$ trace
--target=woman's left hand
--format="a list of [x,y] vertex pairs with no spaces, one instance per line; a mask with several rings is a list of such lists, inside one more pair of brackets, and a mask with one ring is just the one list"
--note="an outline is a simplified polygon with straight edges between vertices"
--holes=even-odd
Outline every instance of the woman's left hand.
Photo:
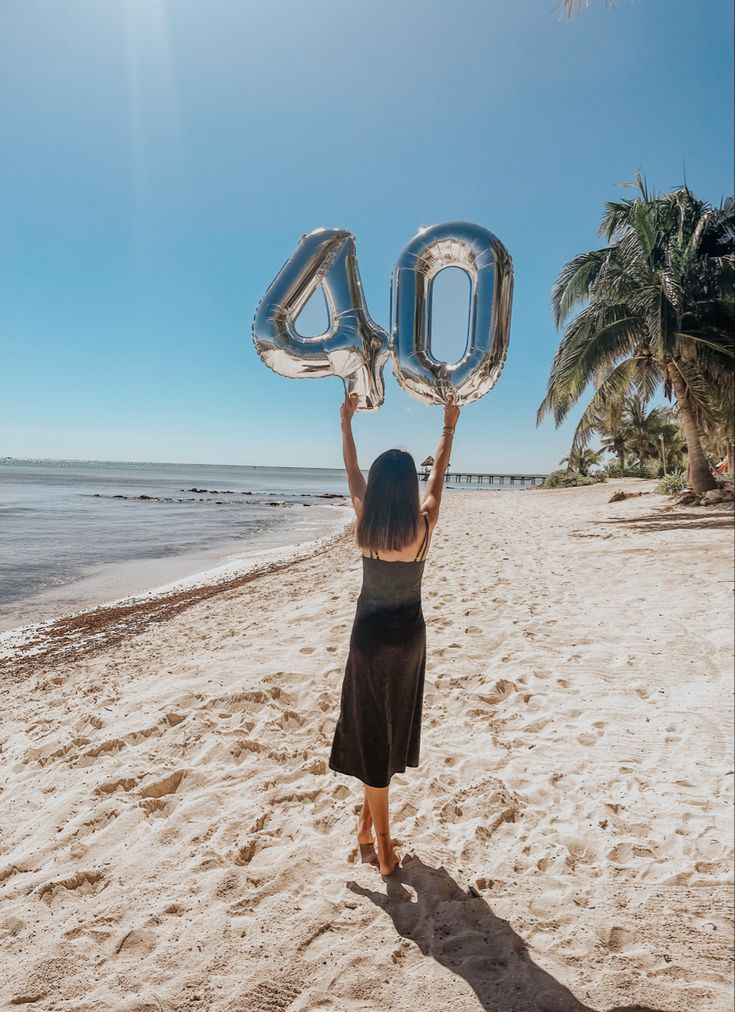
[[341,423],[343,427],[350,425],[352,418],[357,410],[358,400],[358,396],[355,392],[351,394],[345,394],[345,398],[340,409],[340,413]]

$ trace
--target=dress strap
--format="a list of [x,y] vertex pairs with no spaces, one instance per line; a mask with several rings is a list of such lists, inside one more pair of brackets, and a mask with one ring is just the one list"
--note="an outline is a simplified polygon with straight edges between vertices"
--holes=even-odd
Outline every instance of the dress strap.
[[424,548],[428,548],[429,522],[426,514],[424,514],[425,527],[424,536],[414,561],[422,561],[425,556]]

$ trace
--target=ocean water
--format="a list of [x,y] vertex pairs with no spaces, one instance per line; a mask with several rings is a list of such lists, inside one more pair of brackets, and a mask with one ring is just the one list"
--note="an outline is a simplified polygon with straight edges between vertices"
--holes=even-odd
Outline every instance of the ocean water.
[[9,459],[0,461],[0,631],[148,589],[202,571],[232,559],[248,559],[280,547],[312,540],[334,531],[343,524],[347,486],[344,470],[78,461],[24,461]]
[[[0,632],[147,590],[232,562],[257,559],[276,549],[317,539],[342,527],[351,511],[344,469],[82,461],[35,461],[0,458]],[[458,493],[478,486],[449,484],[447,492]]]

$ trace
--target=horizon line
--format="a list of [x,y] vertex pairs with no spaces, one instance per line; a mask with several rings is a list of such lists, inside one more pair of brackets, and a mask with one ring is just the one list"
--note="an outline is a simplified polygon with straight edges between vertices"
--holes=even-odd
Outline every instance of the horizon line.
[[[38,464],[48,463],[57,464],[138,464],[191,467],[229,467],[263,469],[322,470],[346,472],[344,466],[330,467],[308,465],[256,464],[207,463],[191,461],[131,460],[107,458],[94,458],[16,457],[8,455],[0,457],[0,467],[8,462]],[[488,469],[471,471],[460,469],[458,473],[489,474],[514,474],[518,476],[540,476],[541,470],[525,470],[517,469],[512,472],[493,471]],[[367,472],[370,467],[364,467],[360,470]],[[417,463],[417,470],[421,470],[421,465]]]

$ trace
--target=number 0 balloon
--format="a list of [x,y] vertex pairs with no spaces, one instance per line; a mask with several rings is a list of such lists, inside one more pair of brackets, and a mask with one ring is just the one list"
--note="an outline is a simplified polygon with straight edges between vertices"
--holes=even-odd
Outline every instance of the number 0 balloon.
[[[510,257],[502,243],[488,230],[468,222],[451,222],[420,230],[401,253],[393,272],[391,299],[393,368],[397,381],[406,392],[423,403],[445,403],[451,397],[459,404],[467,404],[482,397],[493,387],[504,365],[508,347],[513,276]],[[439,272],[448,267],[461,268],[470,278],[470,306],[469,329],[466,347],[460,359],[451,364],[437,360],[431,353],[432,287]]]
[[[476,400],[491,390],[502,370],[508,347],[513,279],[512,259],[499,239],[483,227],[467,222],[451,222],[423,229],[408,243],[395,266],[391,289],[391,338],[370,318],[364,298],[356,258],[354,236],[345,230],[320,229],[303,236],[293,256],[285,263],[258,306],[253,324],[254,346],[264,363],[281,375],[297,378],[341,376],[349,393],[358,393],[358,410],[377,410],[384,400],[383,368],[389,353],[393,360],[393,371],[402,389],[422,403],[445,403],[450,399],[461,405]],[[440,362],[431,353],[432,286],[438,273],[446,267],[457,267],[468,273],[471,288],[469,330],[463,355],[454,363]],[[309,338],[297,333],[295,319],[321,284],[331,319],[326,333]]]

